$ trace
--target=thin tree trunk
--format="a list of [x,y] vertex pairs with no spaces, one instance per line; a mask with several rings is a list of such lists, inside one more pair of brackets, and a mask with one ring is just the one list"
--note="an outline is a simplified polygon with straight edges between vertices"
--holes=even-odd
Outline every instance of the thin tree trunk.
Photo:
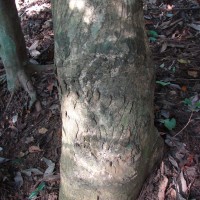
[[154,126],[153,108],[154,86],[154,70],[149,57],[149,51],[147,45],[145,32],[143,24],[142,1],[104,0],[56,0],[54,4],[55,60],[60,86],[62,113],[63,131],[61,165],[61,177],[60,200],[124,200],[135,199],[139,193],[145,179],[152,170],[156,162],[162,157],[162,142]]
[[14,0],[0,0],[0,56],[4,65],[6,72],[7,86],[10,91],[14,91],[17,85],[21,84],[25,90],[29,93],[31,99],[30,106],[34,103],[36,99],[36,94],[32,85],[30,78],[26,74],[25,70],[28,65],[28,60],[25,43],[24,37],[22,32],[19,18]]

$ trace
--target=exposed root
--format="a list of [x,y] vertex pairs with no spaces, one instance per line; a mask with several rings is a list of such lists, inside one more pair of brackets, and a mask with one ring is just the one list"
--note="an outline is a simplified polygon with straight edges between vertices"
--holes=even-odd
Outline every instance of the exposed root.
[[[27,92],[31,99],[29,105],[29,110],[35,103],[36,107],[37,112],[38,111],[41,109],[41,105],[37,98],[37,95],[32,83],[28,75],[30,75],[36,72],[39,72],[48,70],[52,70],[54,69],[54,65],[40,65],[28,63],[25,68],[18,71],[17,76],[17,82],[19,82],[22,86],[26,92]],[[15,91],[17,87],[11,91],[11,96],[9,101],[4,112],[5,113],[9,106],[11,101],[12,101]],[[0,76],[0,83],[2,83],[6,82],[6,74],[4,74]],[[17,83],[14,85],[18,85]]]
[[36,102],[37,98],[36,92],[33,86],[31,81],[24,71],[25,70],[20,70],[17,75],[19,81],[23,87],[24,89],[29,95],[31,99],[30,102],[29,107],[30,109],[35,102]]

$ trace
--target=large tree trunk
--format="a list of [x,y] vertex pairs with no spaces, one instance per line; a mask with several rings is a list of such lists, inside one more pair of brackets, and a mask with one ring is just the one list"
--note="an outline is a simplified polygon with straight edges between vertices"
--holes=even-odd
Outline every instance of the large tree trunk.
[[63,130],[61,165],[61,177],[60,200],[124,200],[135,199],[139,193],[145,179],[162,155],[162,142],[154,126],[153,108],[154,86],[154,70],[150,62],[143,21],[142,0],[56,0],[54,4],[55,57],[55,61],[60,84]]

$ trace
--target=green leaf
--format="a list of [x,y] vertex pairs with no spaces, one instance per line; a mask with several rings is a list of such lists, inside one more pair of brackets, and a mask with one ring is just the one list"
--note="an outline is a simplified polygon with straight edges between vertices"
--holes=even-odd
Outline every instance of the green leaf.
[[164,86],[172,84],[169,82],[160,81],[156,81],[156,83],[161,85]]
[[195,107],[199,109],[200,107],[200,101],[199,101],[195,103]]
[[34,199],[36,196],[37,198],[37,196],[42,189],[43,191],[43,189],[45,186],[45,182],[41,182],[43,183],[40,183],[38,187],[29,195],[28,199]]
[[172,119],[168,119],[162,120],[162,123],[164,123],[164,126],[169,130],[171,130],[175,128],[176,126],[176,121],[173,117]]
[[149,41],[151,42],[155,42],[157,39],[153,37],[149,37]]
[[155,38],[159,37],[158,36],[158,33],[156,31],[152,30],[148,30],[147,32],[148,36]]
[[185,105],[192,105],[192,103],[191,99],[185,98],[183,102]]

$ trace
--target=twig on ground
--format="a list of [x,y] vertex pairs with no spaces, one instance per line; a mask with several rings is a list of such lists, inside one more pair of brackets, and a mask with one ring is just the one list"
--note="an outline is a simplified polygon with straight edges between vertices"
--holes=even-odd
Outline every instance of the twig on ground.
[[174,137],[175,137],[181,133],[189,124],[191,121],[192,115],[193,117],[193,112],[192,112],[187,123],[186,124],[180,131],[173,136]]
[[15,92],[15,91],[14,89],[11,93],[11,95],[6,107],[4,111],[4,114],[6,112],[14,96]]

